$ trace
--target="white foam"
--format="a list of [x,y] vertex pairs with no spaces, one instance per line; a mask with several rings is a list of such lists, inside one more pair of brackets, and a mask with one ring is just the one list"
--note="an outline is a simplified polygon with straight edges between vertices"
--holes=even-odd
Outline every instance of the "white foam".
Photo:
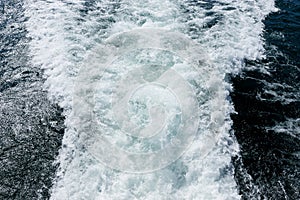
[[300,120],[299,118],[294,119],[290,118],[292,119],[286,119],[286,121],[276,124],[276,126],[267,128],[267,130],[272,130],[276,132],[277,133],[284,133],[289,135],[295,138],[299,138],[300,132]]
[[[285,105],[298,101],[300,94],[300,92],[295,90],[295,88],[294,87],[287,84],[277,83],[275,81],[272,83],[270,83],[264,80],[261,80],[261,81],[264,85],[264,91],[262,96],[262,94],[258,94],[257,97],[259,100],[264,101],[278,101]],[[264,98],[263,95],[268,95],[268,98]]]
[[[94,9],[85,13],[78,11],[84,8],[82,1],[35,1],[27,0],[25,14],[29,17],[27,28],[32,39],[31,44],[32,61],[35,65],[39,65],[45,70],[46,80],[45,87],[49,92],[49,97],[57,102],[64,108],[66,117],[66,130],[63,141],[63,146],[56,161],[60,163],[60,167],[52,192],[51,199],[238,199],[239,197],[230,164],[231,156],[238,152],[238,146],[234,138],[230,137],[231,121],[229,114],[233,111],[233,107],[227,99],[231,86],[223,80],[226,73],[237,72],[242,68],[244,58],[255,59],[263,56],[263,42],[260,36],[263,30],[262,21],[266,14],[274,10],[274,1],[223,1],[229,5],[216,4],[211,10],[223,16],[222,22],[208,29],[201,29],[197,32],[188,31],[188,27],[196,25],[201,27],[210,20],[212,16],[205,16],[206,10],[202,8],[193,6],[187,1],[132,1],[128,0],[117,3],[113,1],[96,1]],[[206,69],[208,74],[203,74],[203,83],[199,85],[200,89],[199,95],[206,103],[200,106],[204,131],[196,137],[194,142],[181,158],[166,168],[147,174],[134,174],[118,172],[110,169],[100,163],[85,150],[86,138],[79,134],[75,128],[77,122],[71,117],[73,103],[74,83],[81,68],[85,64],[93,48],[112,35],[125,31],[141,28],[162,28],[169,30],[182,32],[189,36],[199,43],[208,55],[215,67]],[[203,143],[210,151],[206,158],[201,155]],[[184,14],[182,7],[194,9],[193,14]],[[231,5],[235,10],[224,10]]]

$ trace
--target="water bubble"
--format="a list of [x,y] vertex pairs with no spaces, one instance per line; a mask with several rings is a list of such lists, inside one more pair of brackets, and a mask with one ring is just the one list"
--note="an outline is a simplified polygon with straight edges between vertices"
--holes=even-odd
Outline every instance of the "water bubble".
[[[193,79],[200,72],[194,67],[198,67],[198,61],[202,54],[197,51],[194,43],[184,36],[180,34],[161,29],[139,29],[112,36],[107,39],[105,44],[94,50],[89,63],[83,68],[79,74],[74,100],[75,117],[79,118],[77,126],[79,131],[86,135],[90,142],[87,149],[94,157],[107,166],[114,169],[134,173],[145,173],[165,167],[180,157],[191,144],[198,130],[200,114],[198,102]],[[185,73],[188,68],[190,73]],[[96,56],[97,52],[102,55]],[[196,74],[191,77],[191,73]]]

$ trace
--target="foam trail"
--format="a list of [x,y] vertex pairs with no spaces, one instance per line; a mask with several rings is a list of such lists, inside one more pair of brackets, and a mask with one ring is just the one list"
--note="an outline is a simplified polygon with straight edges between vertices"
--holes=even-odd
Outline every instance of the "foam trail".
[[[211,1],[201,1],[197,3],[193,1],[185,0],[183,8],[186,12],[182,19],[190,27],[188,33],[191,37],[195,39],[200,43],[204,45],[221,72],[226,73],[238,73],[243,66],[244,59],[253,60],[264,58],[264,50],[263,46],[264,42],[261,36],[264,26],[263,21],[267,15],[271,12],[277,11],[274,0],[262,1],[248,1],[222,0],[216,1],[212,4],[208,3]],[[192,11],[191,13],[186,10]]]
[[[29,18],[27,25],[29,33],[33,39],[31,45],[34,65],[40,65],[45,71],[47,78],[45,86],[51,99],[58,101],[65,110],[66,120],[66,131],[63,141],[63,146],[57,160],[60,164],[60,169],[57,174],[57,178],[52,191],[51,199],[239,199],[231,165],[231,156],[237,153],[238,147],[234,139],[230,136],[231,122],[229,115],[234,109],[227,99],[230,85],[223,80],[226,73],[237,72],[241,69],[243,58],[254,59],[263,55],[262,41],[259,36],[263,27],[261,21],[267,13],[274,9],[273,0],[266,3],[259,1],[227,1],[216,3],[208,10],[189,1],[129,1],[93,1],[91,6],[87,7],[87,2],[81,1],[32,1],[28,0],[26,14]],[[201,108],[201,121],[203,125],[194,142],[181,158],[167,167],[151,173],[141,174],[122,173],[111,169],[103,165],[86,150],[85,146],[87,139],[75,129],[76,122],[72,116],[73,106],[74,83],[80,74],[79,80],[83,81],[85,77],[81,73],[89,60],[89,56],[94,54],[94,46],[96,50],[107,38],[125,31],[130,31],[139,28],[161,28],[172,31],[184,33],[200,44],[202,49],[208,54],[207,59],[212,61],[211,68],[200,64],[199,68],[207,73],[200,77],[199,89],[198,98],[206,97]],[[203,28],[213,17],[207,14],[211,11],[221,18],[216,25],[208,28]],[[208,137],[213,142],[207,147],[210,151],[204,158],[201,154],[203,145]],[[182,67],[182,73],[192,77],[198,77],[188,68]],[[91,81],[89,76],[85,78],[87,82]],[[194,27],[201,27],[194,32]],[[122,75],[121,71],[116,72]]]

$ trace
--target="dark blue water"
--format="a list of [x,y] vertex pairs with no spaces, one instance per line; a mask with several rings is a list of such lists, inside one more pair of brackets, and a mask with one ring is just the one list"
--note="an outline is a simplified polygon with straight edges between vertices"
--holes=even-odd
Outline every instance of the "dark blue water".
[[27,20],[24,16],[23,2],[19,1],[0,1],[0,200],[21,199],[48,199],[53,177],[57,166],[52,164],[58,152],[64,131],[64,119],[61,115],[62,111],[57,105],[50,103],[47,97],[47,93],[42,89],[43,81],[43,71],[39,68],[33,68],[28,55],[28,43],[29,39],[23,22]]
[[[244,199],[250,199],[253,194],[255,198],[268,199],[300,199],[300,128],[300,38],[300,0],[289,1],[281,0],[275,2],[280,11],[269,15],[265,21],[265,30],[264,34],[267,57],[263,60],[258,60],[254,62],[246,61],[247,67],[240,75],[232,78],[232,82],[234,87],[234,91],[231,96],[238,114],[232,116],[236,138],[241,146],[241,157],[235,159],[236,173],[236,179],[240,186],[240,191]],[[254,186],[250,184],[248,179],[242,174],[246,171],[251,176]]]
[[[242,199],[300,199],[300,135],[299,131],[300,103],[300,0],[277,0],[276,4],[280,11],[269,15],[264,22],[265,26],[265,31],[263,36],[265,40],[266,58],[262,60],[251,61],[245,60],[247,66],[240,75],[230,77],[234,88],[231,97],[237,114],[232,115],[234,133],[241,148],[241,156],[233,158],[235,169],[235,177]],[[41,68],[32,67],[28,44],[30,40],[26,30],[23,4],[23,0],[0,0],[0,199],[48,199],[50,195],[49,191],[57,166],[52,164],[59,150],[64,131],[62,111],[58,106],[48,100],[47,93],[42,88],[44,80]],[[202,28],[209,28],[219,21],[217,17]],[[83,15],[90,7],[88,1],[82,11]],[[204,4],[209,7],[213,5]]]

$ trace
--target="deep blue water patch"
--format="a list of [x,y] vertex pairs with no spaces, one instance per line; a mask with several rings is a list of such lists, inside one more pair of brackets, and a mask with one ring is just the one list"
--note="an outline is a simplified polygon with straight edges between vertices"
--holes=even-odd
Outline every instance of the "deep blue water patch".
[[64,131],[62,111],[58,106],[50,102],[47,98],[47,93],[41,89],[44,81],[42,70],[38,67],[34,67],[30,62],[28,43],[30,39],[27,35],[27,31],[23,23],[27,20],[24,16],[23,2],[20,0],[11,0],[9,1],[0,1],[0,199],[10,200],[27,199],[48,199],[50,195],[50,190],[57,165],[53,165],[53,162],[58,153]]
[[[265,37],[266,59],[254,61],[246,61],[246,68],[241,74],[231,78],[235,90],[230,94],[238,114],[231,115],[234,122],[233,128],[237,139],[241,147],[241,157],[234,159],[236,171],[235,177],[239,185],[239,190],[244,200],[256,198],[267,199],[300,199],[300,135],[299,131],[300,125],[300,42],[300,1],[277,0],[276,5],[280,10],[279,12],[270,14],[264,22],[265,26],[264,39]],[[245,171],[249,174],[251,178],[245,176]]]

